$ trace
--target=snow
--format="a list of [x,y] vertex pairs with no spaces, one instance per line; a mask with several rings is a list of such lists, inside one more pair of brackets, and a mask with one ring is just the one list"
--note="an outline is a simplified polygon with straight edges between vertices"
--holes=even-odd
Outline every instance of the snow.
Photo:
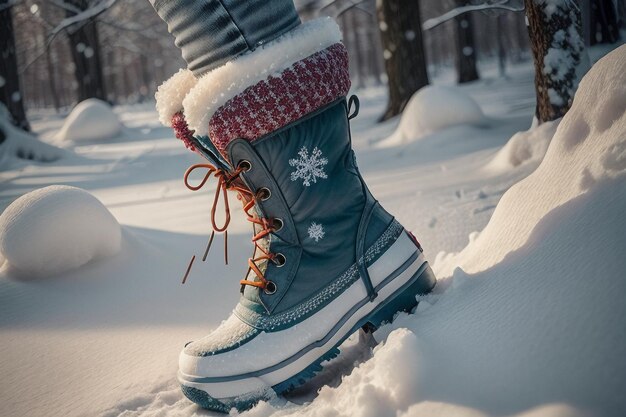
[[[391,135],[402,121],[375,122],[387,103],[384,89],[360,90],[361,114],[351,121],[358,163],[373,194],[421,241],[440,281],[436,293],[423,299],[415,315],[402,315],[373,335],[382,343],[372,351],[366,339],[350,338],[322,374],[289,395],[259,404],[244,416],[485,416],[498,415],[534,417],[623,415],[626,359],[624,258],[625,164],[625,47],[597,64],[583,81],[572,110],[562,121],[527,132],[535,109],[532,62],[510,68],[508,80],[497,76],[497,67],[479,63],[482,80],[459,88],[479,105],[489,122],[488,128],[464,124],[432,132],[418,140],[380,149],[376,144]],[[127,131],[124,141],[102,140],[81,144],[53,163],[11,164],[1,173],[0,206],[3,210],[25,193],[54,183],[81,187],[100,201],[122,225],[121,249],[116,255],[46,279],[25,279],[5,262],[0,279],[0,416],[211,416],[185,399],[175,382],[179,353],[186,342],[203,338],[229,315],[239,296],[239,279],[245,274],[252,233],[240,207],[231,203],[232,221],[229,230],[229,267],[223,266],[223,253],[214,246],[205,262],[197,261],[185,286],[180,283],[190,257],[204,252],[210,231],[209,210],[213,193],[190,193],[180,181],[187,166],[201,161],[158,123],[158,114],[148,104],[115,108]],[[31,115],[32,125],[44,142],[55,137],[64,121],[43,113]],[[453,70],[435,78],[435,85],[454,83]],[[501,157],[496,170],[484,169]],[[543,142],[535,150],[531,137]],[[545,142],[551,141],[543,157]]]
[[21,165],[26,161],[50,162],[58,159],[62,157],[64,153],[62,150],[40,141],[34,136],[14,126],[10,122],[10,116],[8,111],[4,105],[0,103],[0,138],[4,138],[0,142],[0,172],[14,166]]
[[429,85],[416,92],[411,98],[401,116],[400,124],[394,134],[380,143],[381,147],[395,146],[400,144],[419,139],[431,133],[436,132],[448,127],[466,124],[478,126],[486,125],[486,119],[479,105],[469,96],[457,87]]
[[[615,177],[626,168],[626,120],[624,116],[626,109],[624,97],[626,93],[626,60],[619,61],[626,53],[626,47],[622,47],[598,62],[583,79],[570,110],[559,125],[541,165],[528,178],[518,183],[503,195],[489,223],[474,243],[439,270],[446,274],[452,273],[454,268],[460,266],[470,273],[488,268],[498,263],[511,252],[521,247],[528,239],[535,225],[552,210],[585,192],[596,182]],[[521,210],[524,216],[511,216]],[[602,123],[607,116],[612,120],[608,123]],[[601,121],[601,127],[597,126],[597,120]],[[501,230],[508,230],[505,235]]]
[[121,239],[121,229],[114,217],[98,200],[86,191],[75,187],[53,185],[33,191],[23,195],[6,208],[0,216],[0,251],[10,267],[15,269],[20,276],[35,277],[45,277],[74,269],[91,261],[111,256],[119,251]]
[[119,136],[122,130],[122,126],[117,116],[109,104],[97,99],[87,99],[78,104],[70,113],[58,135],[59,140],[78,142],[110,139]]
[[559,124],[560,118],[555,121],[546,122],[538,126],[525,131],[516,133],[496,155],[485,168],[488,170],[498,173],[502,173],[521,165],[534,162],[539,163],[543,158]]

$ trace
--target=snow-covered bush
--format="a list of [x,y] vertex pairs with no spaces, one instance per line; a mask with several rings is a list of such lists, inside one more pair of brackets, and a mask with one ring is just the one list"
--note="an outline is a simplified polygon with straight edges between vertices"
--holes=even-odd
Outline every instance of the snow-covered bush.
[[76,268],[90,261],[110,256],[118,252],[121,244],[121,230],[117,221],[102,203],[85,190],[67,186],[53,185],[27,193],[16,200],[0,215],[0,251],[10,265],[21,272],[33,276],[41,276],[58,273]]
[[558,126],[560,119],[543,123],[526,131],[518,132],[512,136],[507,143],[495,156],[486,167],[490,171],[497,172],[503,172],[529,162],[540,162],[545,154]]
[[62,128],[58,134],[59,139],[70,141],[88,141],[108,139],[118,136],[122,130],[122,126],[117,116],[113,111],[110,105],[100,100],[91,98],[81,102],[76,106],[68,116]]
[[459,88],[429,85],[416,92],[409,101],[402,114],[399,126],[391,136],[379,144],[383,147],[407,143],[448,127],[460,125],[483,125],[487,121],[479,105]]
[[27,160],[39,162],[51,162],[60,158],[63,152],[62,150],[47,144],[40,141],[34,136],[13,125],[10,121],[10,114],[4,105],[0,102],[0,170],[6,167],[12,160],[17,159]]

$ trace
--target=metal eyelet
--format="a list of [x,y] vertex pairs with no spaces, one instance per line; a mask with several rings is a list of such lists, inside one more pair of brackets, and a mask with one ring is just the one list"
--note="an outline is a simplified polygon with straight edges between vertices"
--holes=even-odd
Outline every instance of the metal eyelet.
[[284,224],[283,220],[280,218],[274,218],[272,227],[274,232],[280,231],[283,228]]
[[270,189],[266,187],[262,187],[257,191],[257,195],[258,197],[261,201],[265,201],[269,199],[271,196],[271,191]]
[[243,169],[242,170],[245,172],[249,171],[252,169],[252,165],[250,161],[246,160],[242,160],[238,163],[238,167]]
[[267,282],[263,290],[265,294],[270,295],[276,293],[277,289],[277,288],[276,284],[272,281],[267,281]]
[[285,265],[286,261],[286,257],[281,253],[277,253],[274,257],[274,262],[276,266],[280,268],[281,267]]

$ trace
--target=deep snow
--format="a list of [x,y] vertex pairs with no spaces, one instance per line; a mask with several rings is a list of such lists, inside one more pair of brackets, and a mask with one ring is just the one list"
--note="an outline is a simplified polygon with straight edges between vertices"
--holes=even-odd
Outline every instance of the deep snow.
[[[534,109],[531,66],[512,69],[509,79],[489,78],[462,88],[489,118],[488,126],[454,126],[401,145],[380,149],[375,146],[393,133],[400,121],[374,124],[384,105],[384,93],[378,89],[361,92],[361,113],[353,122],[353,137],[360,166],[375,196],[419,237],[441,280],[435,294],[422,301],[416,315],[404,315],[374,334],[382,343],[371,353],[366,343],[349,339],[340,356],[328,365],[329,370],[288,397],[261,404],[245,415],[454,416],[512,415],[536,416],[619,415],[626,407],[620,395],[624,387],[626,338],[623,324],[626,262],[621,255],[626,240],[622,213],[626,210],[624,84],[624,46],[602,70],[593,69],[599,80],[584,82],[571,113],[562,120],[539,168],[541,150],[509,152],[497,171],[486,167],[516,132],[528,130]],[[186,285],[179,284],[190,255],[203,251],[209,229],[210,193],[189,193],[180,179],[187,165],[199,161],[158,124],[156,112],[144,106],[115,108],[127,130],[126,137],[72,146],[74,154],[48,165],[22,163],[1,174],[0,204],[3,208],[25,192],[53,183],[80,186],[98,198],[123,226],[120,253],[48,280],[17,276],[5,267],[0,273],[0,414],[39,416],[119,415],[167,416],[208,415],[183,397],[175,381],[178,352],[186,341],[200,338],[226,318],[238,297],[238,284],[250,251],[250,231],[239,208],[233,211],[229,251],[231,267],[223,267],[221,251],[214,249],[205,263],[197,263]],[[54,137],[63,121],[43,115],[33,124],[45,139]],[[521,155],[522,163],[514,163],[510,155]]]
[[496,173],[503,173],[511,169],[527,163],[536,162],[540,162],[543,158],[561,119],[546,122],[538,126],[529,128],[529,130],[516,133],[502,148],[489,163],[486,168]]

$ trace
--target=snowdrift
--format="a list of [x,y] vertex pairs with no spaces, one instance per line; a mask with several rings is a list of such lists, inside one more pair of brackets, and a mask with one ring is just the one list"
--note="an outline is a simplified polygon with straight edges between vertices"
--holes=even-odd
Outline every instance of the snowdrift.
[[459,266],[469,273],[485,270],[502,260],[508,253],[517,249],[525,243],[536,224],[552,210],[589,190],[596,182],[621,176],[626,168],[626,47],[622,46],[599,61],[581,82],[572,107],[559,125],[540,166],[528,177],[514,186],[504,194],[488,225],[477,238],[474,245],[470,245],[457,256],[439,264],[442,274],[450,275],[454,267]]
[[375,334],[385,342],[375,349],[373,358],[359,366],[338,388],[324,387],[315,401],[303,408],[275,410],[270,404],[262,404],[245,415],[254,416],[281,415],[318,416],[329,415],[354,416],[437,416],[530,415],[534,416],[577,415],[619,416],[626,414],[626,331],[624,327],[626,283],[626,258],[617,254],[626,246],[624,215],[626,209],[626,45],[601,59],[582,80],[572,108],[560,123],[538,170],[509,189],[503,196],[485,230],[459,254],[440,257],[435,266],[441,282],[437,293],[424,298],[416,315],[399,317],[393,325],[384,327]]
[[512,136],[505,146],[499,151],[485,168],[489,171],[496,173],[502,173],[522,165],[533,162],[539,163],[545,155],[551,140],[555,133],[561,119],[555,121],[547,122],[526,131],[519,132]]
[[0,251],[10,266],[30,277],[36,277],[64,272],[78,267],[90,261],[110,256],[118,252],[121,244],[121,230],[117,221],[101,202],[86,191],[74,187],[55,185],[33,191],[22,196],[12,203],[0,216]]
[[65,141],[92,141],[109,139],[119,136],[122,130],[122,126],[117,116],[113,111],[109,104],[97,99],[87,99],[77,105],[68,116],[62,128],[58,134],[58,138]]
[[430,85],[421,89],[412,96],[402,114],[399,126],[392,135],[380,143],[378,147],[388,147],[410,142],[448,127],[460,125],[483,125],[487,121],[480,107],[473,99],[458,88]]
[[10,116],[8,111],[4,105],[0,102],[0,170],[4,169],[13,161],[17,159],[41,162],[51,162],[59,159],[62,155],[63,151],[60,149],[40,141],[34,136],[12,125],[10,121]]

